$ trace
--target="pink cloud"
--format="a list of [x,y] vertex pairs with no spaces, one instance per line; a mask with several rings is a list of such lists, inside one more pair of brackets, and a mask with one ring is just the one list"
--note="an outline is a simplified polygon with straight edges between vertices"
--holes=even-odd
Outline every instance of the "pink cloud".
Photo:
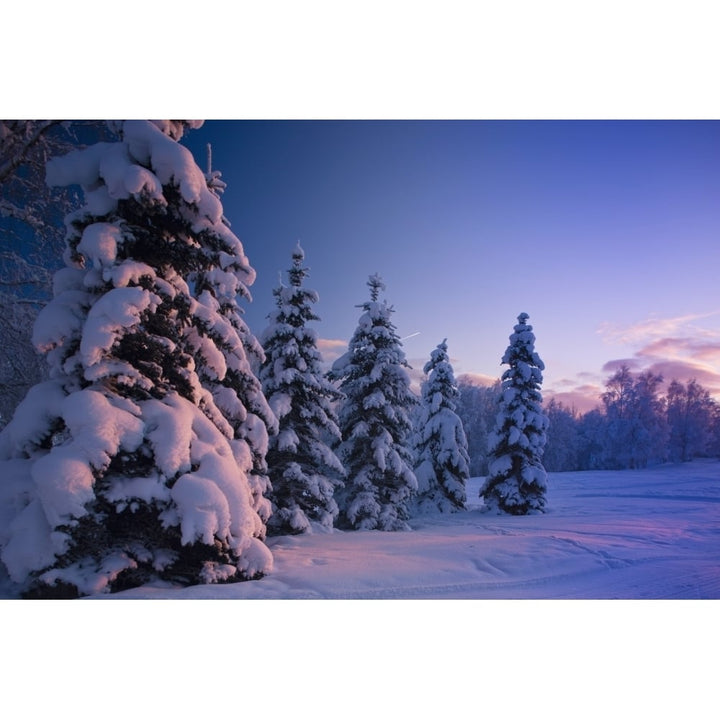
[[662,375],[667,386],[672,380],[684,382],[694,379],[720,400],[720,342],[717,338],[717,333],[706,331],[699,337],[682,337],[674,336],[652,339],[635,352],[633,357],[608,361],[603,366],[603,371],[611,375],[625,364],[634,372],[650,371]]
[[646,338],[646,342],[631,356],[608,360],[602,367],[603,377],[594,377],[589,373],[578,374],[575,378],[563,378],[544,390],[543,396],[548,399],[552,397],[567,406],[574,407],[581,412],[586,412],[600,404],[600,395],[604,392],[607,379],[625,365],[634,373],[649,371],[663,376],[665,390],[673,379],[685,383],[694,379],[720,401],[720,340],[717,333],[706,331],[696,337],[683,337],[675,335],[666,337]]
[[602,372],[609,374],[613,374],[618,370],[624,366],[626,366],[632,371],[638,371],[642,368],[642,364],[637,358],[624,358],[608,361],[602,367]]
[[459,382],[465,382],[471,385],[474,385],[482,387],[489,387],[495,384],[499,380],[499,376],[495,377],[479,373],[463,373],[457,376],[456,380]]
[[705,362],[720,364],[720,344],[715,345],[711,344],[708,344],[703,346],[698,346],[695,350],[694,357]]
[[662,376],[666,385],[675,380],[685,383],[693,379],[708,390],[713,395],[720,395],[720,372],[690,361],[668,359],[655,362],[645,369]]
[[708,313],[692,314],[670,318],[652,317],[645,321],[624,327],[610,323],[603,323],[597,331],[607,342],[626,344],[646,344],[656,338],[667,338],[686,334],[692,337],[696,337],[704,335],[717,336],[713,332],[694,325],[695,321],[720,315],[720,311],[716,310]]
[[693,358],[714,361],[720,360],[720,341],[712,342],[707,342],[693,338],[668,337],[651,342],[636,353],[637,357],[679,357],[685,355]]
[[567,391],[555,391],[551,389],[543,391],[543,396],[544,404],[553,399],[568,408],[573,409],[583,414],[595,409],[601,405],[600,395],[603,389],[596,385],[583,385]]
[[317,342],[317,347],[321,355],[324,362],[330,364],[343,355],[347,350],[348,344],[346,340],[319,338]]

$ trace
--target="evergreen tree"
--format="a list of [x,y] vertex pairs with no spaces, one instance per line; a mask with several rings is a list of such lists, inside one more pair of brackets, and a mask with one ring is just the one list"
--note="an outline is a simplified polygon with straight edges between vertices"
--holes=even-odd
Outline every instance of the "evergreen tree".
[[3,560],[12,578],[31,597],[70,597],[137,586],[156,577],[185,584],[242,580],[260,576],[272,567],[272,556],[263,542],[266,527],[254,506],[250,477],[256,456],[262,453],[276,424],[246,355],[251,336],[241,320],[234,296],[245,296],[254,276],[240,242],[222,220],[222,205],[188,151],[177,142],[192,121],[127,121],[116,125],[118,142],[99,143],[48,163],[48,182],[59,185],[79,184],[85,193],[85,207],[67,217],[65,265],[54,277],[54,298],[41,313],[34,327],[34,343],[47,356],[51,380],[33,387],[0,437],[0,539]]
[[417,401],[411,390],[407,364],[400,340],[390,319],[393,308],[378,300],[379,291],[386,288],[377,274],[369,278],[370,300],[361,305],[364,312],[350,341],[347,353],[335,362],[329,375],[330,379],[340,381],[340,389],[346,396],[339,409],[339,420],[342,437],[339,453],[347,472],[348,479],[345,488],[340,494],[341,524],[355,529],[408,530],[409,506],[412,495],[417,489],[417,481],[412,469],[412,426],[408,415]]
[[466,482],[469,477],[469,461],[466,438],[462,423],[455,411],[459,393],[447,352],[447,343],[445,339],[432,353],[423,370],[428,377],[422,387],[422,404],[417,426],[416,451],[417,459],[415,473],[418,483],[417,506],[419,511],[436,510],[451,512],[464,509],[466,500]]
[[542,410],[540,389],[544,365],[534,348],[535,337],[526,313],[521,313],[501,363],[510,366],[502,375],[502,391],[495,429],[489,438],[489,474],[480,491],[488,510],[517,515],[543,511],[546,503],[545,493],[547,485],[546,472],[541,461],[546,439],[548,421]]
[[331,529],[338,514],[338,507],[333,496],[344,474],[342,464],[327,443],[340,440],[340,433],[332,403],[343,397],[323,375],[316,331],[306,326],[308,322],[320,320],[311,306],[319,300],[316,292],[302,286],[308,270],[302,266],[304,255],[299,243],[292,254],[293,266],[288,272],[289,288],[281,284],[274,291],[277,308],[269,317],[270,323],[262,337],[266,358],[260,372],[264,392],[279,422],[279,434],[271,439],[267,459],[272,486],[273,515],[268,528],[274,533],[296,533],[309,531],[312,521]]
[[[260,381],[252,368],[259,368],[265,357],[261,344],[243,320],[238,298],[248,302],[252,300],[248,287],[255,280],[255,273],[243,253],[229,253],[223,243],[208,242],[206,250],[208,260],[203,267],[191,274],[191,286],[199,304],[200,332],[190,331],[192,349],[204,360],[198,368],[201,384],[211,390],[216,405],[232,428],[234,438],[241,441],[235,446],[250,451],[252,463],[247,475],[252,497],[252,506],[265,524],[271,516],[270,487],[266,458],[268,447],[268,430],[274,434],[277,430],[277,419],[268,406]],[[218,199],[227,187],[218,170],[212,170],[211,148],[208,144],[208,168],[205,176],[208,188]],[[231,223],[222,215],[221,222],[228,230]],[[203,337],[210,335],[213,343],[205,344]],[[247,460],[243,457],[237,460],[243,467]],[[215,348],[219,350],[223,357],[217,356]]]

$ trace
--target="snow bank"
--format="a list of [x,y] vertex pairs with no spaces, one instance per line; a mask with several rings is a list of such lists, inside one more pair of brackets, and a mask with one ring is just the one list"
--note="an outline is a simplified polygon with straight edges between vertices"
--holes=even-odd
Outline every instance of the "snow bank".
[[477,492],[483,478],[468,481],[469,511],[426,516],[413,520],[411,533],[356,531],[271,538],[268,543],[275,559],[275,570],[259,581],[237,585],[187,588],[149,586],[117,595],[129,598],[366,599],[639,599],[720,598],[720,461],[694,462],[642,470],[581,472],[549,474],[548,513],[520,517],[483,514]]

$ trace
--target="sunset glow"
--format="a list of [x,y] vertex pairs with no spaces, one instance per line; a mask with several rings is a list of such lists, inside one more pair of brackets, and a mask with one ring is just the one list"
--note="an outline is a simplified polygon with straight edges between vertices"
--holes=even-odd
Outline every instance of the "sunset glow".
[[516,315],[528,311],[546,367],[544,393],[584,411],[594,406],[608,376],[621,364],[662,373],[666,380],[695,378],[720,399],[720,307],[716,279],[720,222],[720,121],[208,121],[185,140],[202,165],[210,142],[216,164],[228,186],[222,203],[258,275],[246,316],[251,327],[259,332],[272,306],[272,289],[297,240],[301,239],[311,271],[309,284],[320,292],[318,333],[329,361],[341,351],[356,323],[368,273],[379,272],[387,284],[386,298],[395,308],[395,321],[411,365],[418,371],[430,350],[445,336],[457,373],[497,379],[501,372],[499,361]]

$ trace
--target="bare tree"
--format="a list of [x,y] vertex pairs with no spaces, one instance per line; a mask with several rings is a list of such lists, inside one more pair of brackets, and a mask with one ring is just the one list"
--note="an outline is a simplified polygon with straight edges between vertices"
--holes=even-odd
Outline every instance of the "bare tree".
[[100,138],[106,133],[104,123],[92,121],[24,120],[0,120],[0,335],[3,339],[0,349],[0,429],[8,422],[17,404],[31,386],[41,379],[44,369],[31,343],[32,326],[39,310],[52,296],[52,273],[61,266],[65,232],[63,218],[79,202],[75,188],[49,188],[45,182],[45,165],[51,157],[64,154],[90,140]]

